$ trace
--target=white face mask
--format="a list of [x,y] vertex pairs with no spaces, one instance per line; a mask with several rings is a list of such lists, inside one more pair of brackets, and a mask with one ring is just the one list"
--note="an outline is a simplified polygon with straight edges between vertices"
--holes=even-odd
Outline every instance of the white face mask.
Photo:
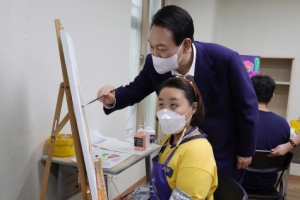
[[177,63],[178,55],[178,54],[182,46],[184,41],[183,41],[177,53],[172,56],[168,58],[163,58],[157,57],[152,55],[153,64],[155,69],[159,74],[163,74],[170,71],[178,68],[178,64],[181,60],[182,59],[184,54],[182,56]]
[[157,112],[157,117],[161,126],[161,128],[164,134],[172,134],[181,132],[186,126],[188,121],[191,119],[192,115],[191,116],[186,122],[185,117],[192,107],[191,107],[184,116],[177,113],[167,109],[164,109]]

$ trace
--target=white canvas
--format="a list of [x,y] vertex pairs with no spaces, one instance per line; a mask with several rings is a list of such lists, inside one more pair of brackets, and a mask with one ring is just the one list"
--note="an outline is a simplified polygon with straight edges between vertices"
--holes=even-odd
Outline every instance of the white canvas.
[[80,85],[76,59],[75,52],[72,39],[64,29],[60,31],[61,40],[63,48],[64,55],[67,71],[71,92],[75,116],[76,118],[79,135],[85,164],[89,184],[92,197],[92,200],[98,200],[97,194],[97,190],[94,161],[92,150],[90,144],[90,138],[88,130],[87,123],[84,111],[84,108],[82,108],[83,102],[82,102]]

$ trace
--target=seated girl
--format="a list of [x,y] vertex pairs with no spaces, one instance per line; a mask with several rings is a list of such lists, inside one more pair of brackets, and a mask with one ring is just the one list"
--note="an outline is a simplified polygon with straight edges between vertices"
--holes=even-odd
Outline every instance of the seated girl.
[[217,186],[217,170],[212,148],[206,138],[206,134],[201,131],[198,127],[204,119],[205,111],[201,96],[197,87],[193,82],[184,77],[174,77],[164,82],[160,88],[158,98],[158,109],[157,116],[162,131],[165,135],[161,144],[162,146],[157,156],[153,158],[152,162],[153,166],[149,183],[151,200],[156,199],[164,200],[170,198],[173,191],[176,189],[176,195],[181,194],[188,195],[191,199],[202,200],[212,200],[214,192]]
[[174,77],[162,83],[159,90],[158,99],[158,108],[157,117],[162,131],[165,135],[161,143],[161,148],[157,156],[152,159],[152,170],[149,183],[150,193],[148,187],[139,187],[129,196],[121,199],[127,199],[132,198],[142,200],[150,198],[152,200],[184,199],[203,200],[213,200],[213,194],[217,187],[217,169],[211,145],[206,138],[206,134],[199,130],[197,126],[201,124],[204,118],[205,112],[204,106],[198,89],[196,85],[185,77]]

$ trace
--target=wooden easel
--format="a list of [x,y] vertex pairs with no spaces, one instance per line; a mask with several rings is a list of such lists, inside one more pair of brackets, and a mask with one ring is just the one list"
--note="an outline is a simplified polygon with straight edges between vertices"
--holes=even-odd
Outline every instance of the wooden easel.
[[[82,193],[83,200],[91,200],[91,194],[90,196],[89,186],[82,150],[80,142],[79,134],[76,121],[75,116],[69,83],[65,61],[62,46],[60,35],[60,30],[63,30],[59,19],[55,19],[55,23],[57,39],[60,57],[62,71],[63,77],[63,81],[60,85],[54,118],[51,135],[51,140],[49,146],[46,163],[43,179],[40,200],[44,200],[46,195],[47,185],[51,166],[53,154],[54,147],[57,134],[58,134],[70,119],[70,122],[73,139],[78,169],[78,186]],[[64,94],[66,94],[67,105],[68,107],[68,112],[60,123],[60,118],[61,110]]]

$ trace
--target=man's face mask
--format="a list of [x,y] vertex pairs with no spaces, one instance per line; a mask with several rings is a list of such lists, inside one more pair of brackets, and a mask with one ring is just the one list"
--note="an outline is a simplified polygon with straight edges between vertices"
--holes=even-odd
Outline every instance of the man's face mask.
[[172,70],[174,70],[178,68],[178,64],[181,60],[182,59],[184,54],[182,56],[177,63],[178,55],[178,54],[184,42],[185,41],[183,41],[177,53],[172,56],[168,58],[163,58],[157,57],[153,55],[152,56],[153,64],[155,69],[159,74],[163,74]]

